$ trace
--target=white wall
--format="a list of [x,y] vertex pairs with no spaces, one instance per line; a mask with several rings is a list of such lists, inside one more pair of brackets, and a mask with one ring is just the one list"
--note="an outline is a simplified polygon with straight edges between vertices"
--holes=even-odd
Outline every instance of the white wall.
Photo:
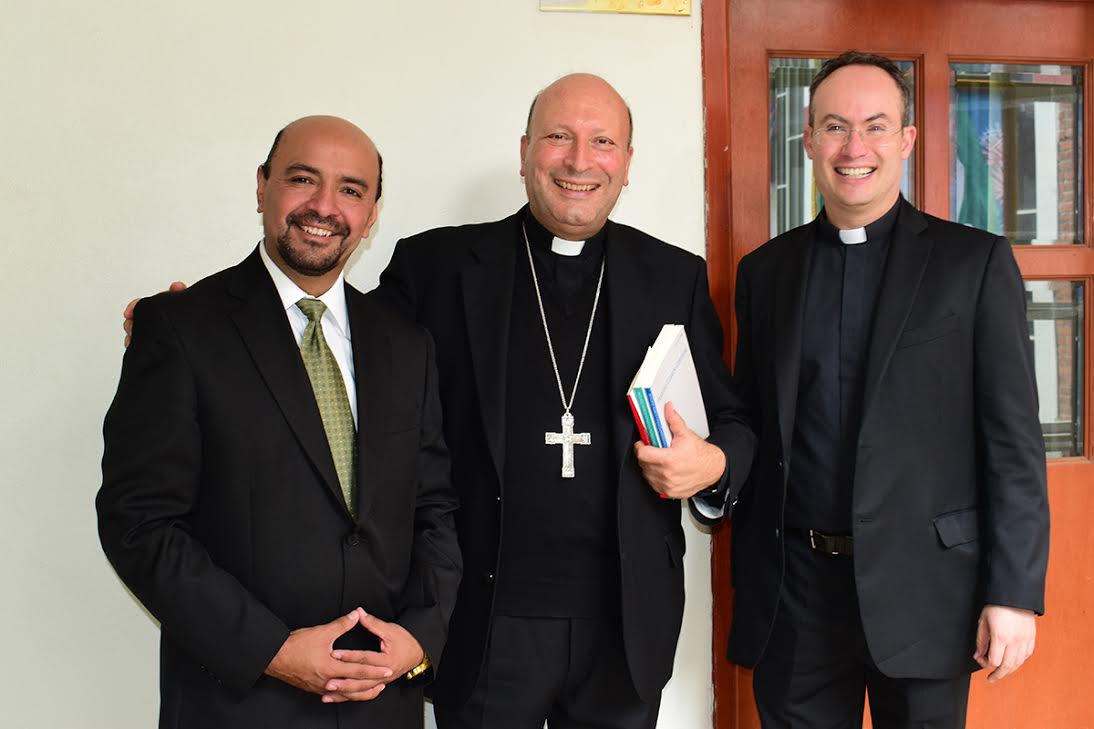
[[[0,141],[0,209],[5,230],[0,265],[0,311],[8,325],[3,336],[0,423],[0,627],[0,724],[6,727],[82,727],[120,729],[152,726],[157,708],[157,627],[117,580],[98,547],[92,501],[100,479],[101,422],[116,385],[121,355],[120,309],[130,297],[158,290],[174,278],[190,281],[243,259],[261,234],[254,201],[254,172],[278,127],[310,112],[347,116],[373,135],[387,161],[383,209],[369,246],[352,264],[350,281],[371,288],[398,238],[437,225],[492,219],[511,213],[523,201],[517,146],[532,93],[564,73],[581,69],[603,74],[629,99],[637,122],[632,180],[613,216],[698,253],[704,248],[704,220],[699,7],[690,18],[539,13],[537,0],[348,0],[344,2],[95,0],[40,0],[6,4],[0,31]],[[709,727],[711,705],[709,539],[688,523],[688,609],[674,677],[665,694],[660,727]]]

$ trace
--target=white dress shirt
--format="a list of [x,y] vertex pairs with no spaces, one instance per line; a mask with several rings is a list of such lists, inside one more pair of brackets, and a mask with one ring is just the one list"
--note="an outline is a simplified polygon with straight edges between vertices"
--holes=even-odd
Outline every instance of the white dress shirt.
[[328,346],[333,354],[342,374],[355,426],[358,420],[353,354],[343,274],[339,273],[335,282],[328,291],[317,297],[312,296],[301,289],[274,263],[267,252],[264,241],[259,244],[260,256],[269,273],[284,307],[287,318],[299,348],[308,319],[296,304],[302,298],[317,298],[327,306],[321,320],[322,330]]

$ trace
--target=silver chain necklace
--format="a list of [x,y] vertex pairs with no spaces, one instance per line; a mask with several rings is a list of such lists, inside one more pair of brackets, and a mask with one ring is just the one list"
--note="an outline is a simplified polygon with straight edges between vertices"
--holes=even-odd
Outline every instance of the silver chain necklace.
[[529,240],[523,222],[522,229],[539,310],[560,397],[564,411],[561,417],[561,432],[545,432],[545,445],[561,445],[563,450],[561,477],[566,478],[575,478],[574,457],[574,445],[591,445],[591,433],[574,433],[574,418],[571,411],[582,372],[594,323],[603,281],[606,261],[606,254],[602,260],[592,309],[574,384],[568,402],[565,394],[548,325]]

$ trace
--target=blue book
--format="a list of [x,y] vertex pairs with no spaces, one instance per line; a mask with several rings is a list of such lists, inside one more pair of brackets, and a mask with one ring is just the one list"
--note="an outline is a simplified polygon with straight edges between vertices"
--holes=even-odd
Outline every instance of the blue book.
[[642,388],[647,400],[649,409],[652,413],[653,420],[658,440],[658,447],[667,447],[669,442],[666,438],[662,424],[660,415],[658,411],[659,409],[653,395],[652,388]]
[[635,388],[633,392],[639,408],[644,425],[650,440],[650,445],[657,447],[664,447],[658,438],[658,433],[654,426],[654,422],[651,416],[650,408],[648,404],[645,390],[641,388]]

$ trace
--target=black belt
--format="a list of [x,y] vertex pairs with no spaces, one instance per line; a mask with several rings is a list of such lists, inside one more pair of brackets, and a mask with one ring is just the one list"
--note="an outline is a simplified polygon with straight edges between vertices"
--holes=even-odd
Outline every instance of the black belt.
[[808,529],[809,540],[811,548],[816,551],[835,556],[853,556],[853,538],[848,535],[832,535],[823,533],[812,529]]

